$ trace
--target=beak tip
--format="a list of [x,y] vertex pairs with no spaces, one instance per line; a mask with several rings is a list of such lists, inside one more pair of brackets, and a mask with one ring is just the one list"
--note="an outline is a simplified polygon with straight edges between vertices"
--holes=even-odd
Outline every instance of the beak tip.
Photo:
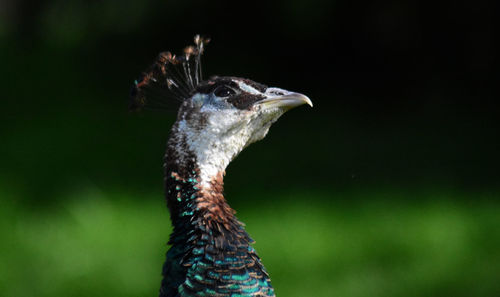
[[313,106],[313,104],[311,100],[308,96],[298,93],[294,93],[295,97],[296,95],[298,99],[299,97],[299,100],[308,105],[312,108]]
[[304,101],[306,101],[306,105],[307,103],[312,109],[313,105],[313,104],[311,100],[306,96],[307,99]]

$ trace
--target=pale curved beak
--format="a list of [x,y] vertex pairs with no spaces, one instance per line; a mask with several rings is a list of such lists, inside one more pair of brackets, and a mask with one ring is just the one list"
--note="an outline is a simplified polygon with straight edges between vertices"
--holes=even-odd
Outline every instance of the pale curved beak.
[[283,108],[287,110],[291,109],[300,105],[307,104],[313,108],[313,102],[306,96],[302,94],[298,93],[291,92],[284,95],[271,96],[265,99],[256,102],[256,104],[264,106],[266,108],[272,108],[276,107]]

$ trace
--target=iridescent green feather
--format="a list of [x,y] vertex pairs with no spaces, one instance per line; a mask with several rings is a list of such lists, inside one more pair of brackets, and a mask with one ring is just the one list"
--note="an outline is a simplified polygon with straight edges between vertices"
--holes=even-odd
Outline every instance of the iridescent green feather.
[[[217,222],[206,223],[194,201],[196,196],[192,185],[196,180],[182,181],[167,177],[167,188],[175,198],[174,205],[169,205],[178,215],[172,217],[174,229],[169,243],[173,245],[168,252],[163,272],[164,277],[160,297],[221,296],[236,297],[275,296],[267,273],[251,244],[253,242],[236,217],[229,218],[229,225],[224,226]],[[212,228],[207,228],[209,224]]]

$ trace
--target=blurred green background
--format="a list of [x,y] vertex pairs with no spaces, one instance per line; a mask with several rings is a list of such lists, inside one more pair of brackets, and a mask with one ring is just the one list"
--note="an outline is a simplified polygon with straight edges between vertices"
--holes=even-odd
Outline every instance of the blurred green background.
[[295,1],[255,2],[163,1],[3,0],[0,4],[0,81],[2,92],[0,139],[0,296],[157,296],[170,225],[162,191],[162,157],[169,130],[175,118],[175,104],[170,112],[128,113],[127,108],[130,85],[164,49],[179,52],[197,32],[213,37],[204,57],[204,76],[217,74],[247,77],[263,83],[308,94],[315,104],[313,109],[302,107],[288,113],[274,125],[266,139],[249,147],[227,168],[226,196],[256,242],[255,246],[269,271],[278,296],[500,296],[500,157],[498,93],[498,49],[494,42],[494,10],[484,1],[426,3],[421,1],[358,3],[346,1]]

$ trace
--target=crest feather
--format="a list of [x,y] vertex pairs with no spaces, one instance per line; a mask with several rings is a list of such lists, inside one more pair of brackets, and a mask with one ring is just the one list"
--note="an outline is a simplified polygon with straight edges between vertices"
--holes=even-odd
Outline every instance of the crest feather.
[[135,81],[132,87],[130,97],[130,110],[153,109],[165,109],[169,106],[168,102],[172,99],[178,101],[182,101],[189,97],[190,93],[195,89],[202,80],[201,57],[204,51],[204,47],[211,39],[196,35],[194,39],[195,46],[186,46],[182,55],[177,56],[168,51],[160,53],[153,65],[150,66],[147,71],[142,73],[141,77]]

